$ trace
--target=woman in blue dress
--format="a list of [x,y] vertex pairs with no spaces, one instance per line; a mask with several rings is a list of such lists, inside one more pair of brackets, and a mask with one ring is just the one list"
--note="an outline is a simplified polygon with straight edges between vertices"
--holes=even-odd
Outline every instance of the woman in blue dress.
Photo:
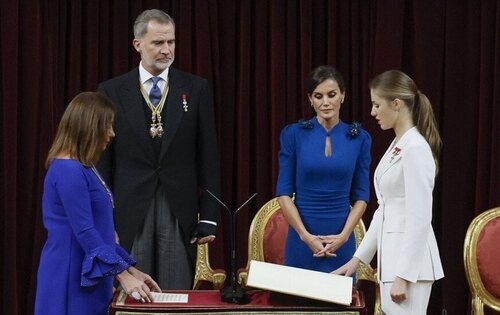
[[355,251],[355,242],[353,230],[365,211],[369,196],[369,176],[371,137],[358,123],[347,124],[340,120],[339,112],[345,97],[345,86],[342,76],[335,68],[328,66],[321,66],[313,70],[307,82],[307,93],[311,106],[316,114],[314,118],[286,126],[281,133],[281,147],[279,155],[279,173],[276,190],[279,203],[290,226],[287,238],[285,252],[285,265],[324,272],[330,272],[350,259]]
[[48,233],[47,239],[42,251],[38,272],[35,311],[36,315],[60,315],[64,314],[105,315],[112,297],[113,279],[117,280],[125,291],[138,301],[152,301],[151,291],[161,291],[155,281],[148,275],[133,267],[135,261],[115,241],[113,214],[113,197],[94,166],[101,153],[114,136],[113,125],[115,107],[105,96],[95,92],[85,92],[76,96],[68,106],[60,122],[56,136],[47,158],[48,171],[45,178],[42,204],[44,225]]

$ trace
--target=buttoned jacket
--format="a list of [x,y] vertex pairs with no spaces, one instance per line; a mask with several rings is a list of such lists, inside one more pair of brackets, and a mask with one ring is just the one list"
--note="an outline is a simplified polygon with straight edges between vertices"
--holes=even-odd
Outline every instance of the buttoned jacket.
[[413,283],[419,280],[437,280],[444,276],[435,235],[431,224],[432,218],[433,191],[436,168],[430,146],[414,126],[406,132],[396,144],[392,143],[378,164],[374,176],[374,186],[379,206],[375,212],[366,235],[355,254],[363,262],[370,263],[377,251],[377,268],[379,280],[383,282],[392,282],[396,275]]
[[99,170],[110,185],[115,198],[115,224],[123,247],[130,251],[135,234],[142,225],[144,217],[159,186],[164,189],[172,212],[176,217],[187,241],[199,220],[219,221],[219,204],[205,190],[209,190],[218,197],[220,190],[219,169],[214,112],[207,80],[171,67],[169,71],[169,90],[162,116],[163,127],[166,132],[161,139],[161,147],[159,154],[155,151],[149,130],[151,122],[144,111],[146,104],[140,90],[138,68],[100,84],[99,90],[108,96],[118,108],[115,120],[115,139],[102,155],[98,165]]

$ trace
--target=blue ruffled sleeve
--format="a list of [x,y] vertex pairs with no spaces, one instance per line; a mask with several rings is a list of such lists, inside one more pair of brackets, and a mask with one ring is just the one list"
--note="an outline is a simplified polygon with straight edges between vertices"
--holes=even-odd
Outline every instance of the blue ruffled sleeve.
[[[64,163],[58,163],[58,168],[54,171],[58,173],[56,187],[68,221],[72,231],[84,254],[81,266],[81,285],[86,287],[96,285],[102,278],[118,274],[136,263],[114,240],[114,229],[112,217],[112,207],[105,192],[100,196],[92,186],[90,171],[79,163],[69,161]],[[101,216],[98,223],[94,216],[92,202],[99,203],[101,197],[103,201],[98,205],[103,207],[99,209]]]
[[363,129],[361,129],[358,137],[361,142],[360,148],[360,152],[357,159],[351,187],[351,197],[350,197],[352,204],[356,201],[361,200],[369,202],[370,192],[369,174],[370,170],[371,158],[371,144],[372,142],[371,137],[368,132]]
[[282,131],[280,137],[280,142],[281,146],[279,154],[279,171],[276,189],[276,196],[292,196],[296,189],[295,183],[296,169],[296,155],[295,130],[294,125],[287,125]]
[[81,285],[86,287],[96,285],[102,277],[113,276],[120,273],[136,263],[126,252],[122,247],[116,244],[114,248],[108,245],[103,245],[96,248],[86,255],[83,261],[82,266]]

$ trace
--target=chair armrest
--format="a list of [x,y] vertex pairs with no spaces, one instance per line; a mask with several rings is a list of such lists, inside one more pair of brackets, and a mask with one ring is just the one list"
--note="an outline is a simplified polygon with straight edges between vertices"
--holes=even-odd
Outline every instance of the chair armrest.
[[226,272],[222,269],[212,269],[210,265],[209,258],[209,250],[208,243],[207,243],[197,245],[197,252],[195,272],[194,280],[192,289],[197,290],[200,286],[202,281],[207,281],[212,283],[214,289],[218,290],[223,287],[227,276]]

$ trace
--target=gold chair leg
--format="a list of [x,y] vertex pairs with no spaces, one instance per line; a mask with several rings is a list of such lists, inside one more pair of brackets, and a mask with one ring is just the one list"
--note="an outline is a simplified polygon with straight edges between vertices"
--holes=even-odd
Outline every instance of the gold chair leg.
[[377,283],[375,286],[375,298],[374,311],[374,315],[383,315],[383,313],[381,307],[381,302],[380,289]]

